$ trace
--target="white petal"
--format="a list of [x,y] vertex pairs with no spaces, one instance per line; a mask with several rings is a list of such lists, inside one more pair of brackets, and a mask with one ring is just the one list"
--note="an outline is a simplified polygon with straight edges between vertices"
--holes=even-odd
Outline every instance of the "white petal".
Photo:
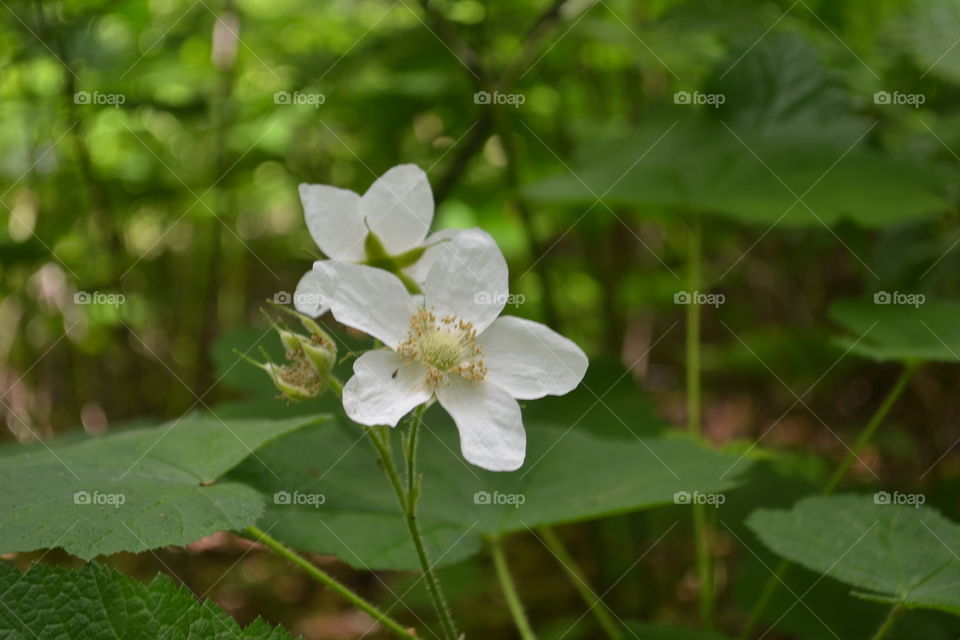
[[314,184],[299,184],[299,190],[309,232],[322,252],[329,258],[353,262],[361,262],[365,260],[364,242],[367,232],[360,208],[360,196],[354,192],[326,185]]
[[465,231],[461,229],[445,229],[432,234],[425,239],[422,244],[426,249],[422,256],[413,264],[404,269],[404,273],[412,279],[415,283],[422,284],[425,282],[427,274],[439,255],[442,247],[455,239],[459,234]]
[[396,348],[407,336],[411,317],[417,312],[417,306],[398,277],[386,271],[368,266],[329,260],[315,262],[313,269],[317,290],[323,295],[337,321],[366,333],[378,339],[390,348]]
[[478,229],[470,229],[458,233],[453,239],[438,246],[439,251],[423,285],[426,307],[433,308],[438,316],[453,315],[472,323],[480,333],[493,322],[505,305],[508,291],[508,275],[506,262],[496,243],[490,235]]
[[321,289],[321,281],[315,271],[311,270],[304,274],[298,283],[295,291],[293,300],[296,310],[312,317],[317,317],[326,312],[329,308],[326,301],[326,297]]
[[575,343],[542,324],[513,316],[501,316],[479,336],[479,342],[488,371],[486,380],[504,389],[514,398],[528,400],[550,395],[563,395],[573,390],[582,381],[588,365],[588,359],[584,353]]
[[358,423],[369,426],[384,425],[395,426],[401,418],[414,408],[428,401],[433,394],[427,390],[425,367],[417,363],[405,364],[396,353],[388,349],[378,349],[364,354],[353,363],[354,374],[343,388],[343,407],[350,419]]
[[525,457],[526,439],[518,403],[503,390],[487,382],[468,382],[456,377],[448,386],[438,388],[436,393],[440,403],[453,418],[459,431],[462,453],[467,461],[482,468],[493,471],[513,471],[521,466]]
[[431,188],[425,173],[414,164],[403,164],[392,168],[378,178],[360,200],[360,210],[370,230],[378,236],[389,254],[395,255],[417,247],[426,236],[433,218],[434,206]]

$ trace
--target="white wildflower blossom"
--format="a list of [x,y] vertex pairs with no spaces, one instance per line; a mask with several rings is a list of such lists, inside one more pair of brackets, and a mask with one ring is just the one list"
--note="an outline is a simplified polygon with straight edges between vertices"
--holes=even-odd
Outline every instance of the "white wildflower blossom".
[[354,364],[354,374],[343,389],[343,406],[352,420],[365,425],[394,425],[415,407],[436,399],[453,418],[458,428],[463,455],[470,463],[492,471],[516,470],[524,461],[526,440],[518,401],[568,393],[581,382],[587,367],[587,357],[577,345],[542,324],[516,317],[498,317],[507,299],[507,265],[495,242],[483,231],[475,229],[462,232],[454,240],[442,245],[424,279],[421,296],[411,296],[401,280],[389,272],[364,265],[335,261],[317,261],[311,273],[310,286],[324,295],[336,320],[379,339],[386,346],[363,354]]

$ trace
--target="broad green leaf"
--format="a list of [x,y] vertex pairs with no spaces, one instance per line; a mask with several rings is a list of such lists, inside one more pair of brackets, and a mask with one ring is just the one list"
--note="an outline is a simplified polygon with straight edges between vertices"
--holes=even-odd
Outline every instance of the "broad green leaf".
[[960,559],[957,554],[960,544],[960,527],[929,507],[904,504],[903,494],[880,493],[873,495],[846,495],[806,498],[789,510],[758,510],[749,517],[747,524],[771,550],[809,569],[832,577],[856,588],[852,595],[865,599],[916,608],[937,609],[960,615]]
[[216,418],[193,415],[158,427],[134,430],[63,445],[21,447],[25,451],[5,458],[0,473],[4,490],[0,496],[0,510],[4,515],[0,535],[0,553],[20,552],[56,546],[85,559],[121,551],[141,551],[171,544],[182,545],[221,530],[238,529],[254,523],[264,510],[264,498],[253,488],[219,478],[248,456],[270,476],[270,472],[254,451],[273,439],[324,418],[298,418],[280,421],[235,420],[225,423]]
[[950,0],[911,0],[912,10],[905,19],[893,28],[894,36],[901,40],[914,59],[918,69],[922,70],[923,75],[932,74],[954,83],[960,82],[960,52],[956,47],[957,30],[960,26],[960,5]]
[[[618,438],[592,433],[581,426],[568,428],[537,423],[527,423],[528,450],[525,466],[513,473],[491,473],[467,464],[461,454],[455,428],[443,412],[436,408],[428,412],[419,447],[419,469],[423,477],[422,496],[418,515],[433,559],[443,565],[462,560],[479,550],[484,534],[502,535],[538,526],[591,519],[671,503],[677,491],[721,492],[736,487],[738,476],[749,464],[735,456],[711,451],[682,436],[635,437],[626,428]],[[302,430],[263,449],[260,457],[280,478],[275,477],[251,459],[234,470],[228,477],[259,488],[274,499],[259,525],[294,547],[335,555],[356,567],[406,569],[418,566],[392,492],[377,465],[374,452],[359,426],[322,427]]]
[[189,591],[162,574],[157,575],[149,584],[143,584],[105,566],[91,563],[76,571],[36,564],[23,573],[0,563],[0,637],[54,640],[105,638],[123,638],[255,640],[283,640],[292,637],[280,628],[273,628],[260,618],[244,629],[209,600],[201,602]]
[[[643,211],[699,212],[763,226],[832,226],[845,219],[867,227],[881,227],[934,215],[949,209],[949,201],[940,180],[927,168],[872,150],[869,140],[870,125],[855,116],[849,107],[850,100],[842,94],[810,46],[795,37],[773,37],[738,53],[721,65],[704,92],[723,95],[726,101],[717,108],[672,104],[643,118],[643,124],[632,134],[586,143],[575,155],[569,169],[526,187],[527,196],[545,203],[593,205],[601,198],[605,204],[638,207]],[[597,205],[595,215],[607,215],[605,207]]]
[[882,361],[901,360],[957,362],[960,358],[960,301],[930,300],[912,297],[920,295],[889,291],[874,293],[874,300],[847,300],[836,303],[830,308],[830,315],[846,332],[838,341],[846,348],[865,357]]

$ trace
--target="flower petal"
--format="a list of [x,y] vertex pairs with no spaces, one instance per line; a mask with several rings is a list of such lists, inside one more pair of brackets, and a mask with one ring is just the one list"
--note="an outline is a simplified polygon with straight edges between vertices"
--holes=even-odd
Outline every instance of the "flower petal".
[[324,314],[329,308],[326,302],[326,298],[321,289],[321,281],[315,271],[311,270],[304,274],[298,283],[293,298],[294,306],[296,310],[312,317],[317,317]]
[[350,419],[358,423],[369,426],[384,425],[395,426],[403,416],[416,407],[430,400],[432,393],[427,389],[426,378],[427,369],[418,363],[404,363],[398,354],[388,349],[378,349],[364,354],[353,363],[354,374],[343,388],[343,407]]
[[396,348],[407,336],[411,317],[418,311],[416,305],[399,278],[386,271],[368,266],[330,260],[314,262],[315,290],[323,295],[337,321],[366,333],[378,339],[390,348]]
[[427,274],[441,252],[442,248],[450,242],[456,239],[459,234],[465,231],[462,229],[445,229],[429,235],[423,242],[422,246],[426,247],[425,251],[417,261],[403,270],[405,274],[411,278],[416,283],[421,284],[425,282]]
[[588,364],[588,359],[582,350],[575,343],[542,324],[513,316],[501,316],[479,336],[479,342],[488,371],[486,380],[504,389],[514,398],[528,400],[550,395],[563,395],[573,390],[583,380]]
[[317,245],[326,256],[332,259],[354,262],[361,262],[365,259],[364,242],[367,232],[360,209],[360,196],[352,191],[321,184],[299,184],[299,191],[305,214],[305,219],[310,233]]
[[395,255],[417,247],[427,235],[434,214],[434,203],[430,184],[423,170],[412,164],[404,164],[392,168],[377,179],[360,200],[360,211],[370,230],[378,236],[389,254]]
[[506,262],[496,243],[490,235],[478,229],[469,229],[459,233],[449,241],[438,245],[438,253],[422,286],[425,297],[425,305],[434,309],[438,316],[453,315],[472,323],[480,333],[493,322],[505,305],[508,291],[508,275]]
[[462,452],[466,460],[472,464],[491,471],[513,471],[521,466],[525,457],[526,439],[519,405],[507,392],[488,382],[468,382],[455,377],[448,386],[438,388],[436,393],[440,403],[454,419],[459,432]]

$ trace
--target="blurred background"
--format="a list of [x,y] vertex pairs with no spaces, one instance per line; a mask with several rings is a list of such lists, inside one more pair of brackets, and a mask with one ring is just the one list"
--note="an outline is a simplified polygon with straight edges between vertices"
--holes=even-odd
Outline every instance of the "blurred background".
[[[594,359],[629,372],[632,392],[669,422],[684,424],[684,310],[675,295],[686,290],[690,229],[703,227],[701,289],[723,295],[723,302],[703,309],[704,432],[720,447],[764,436],[777,466],[763,490],[784,502],[819,482],[896,377],[897,368],[842,356],[827,309],[837,299],[895,290],[944,297],[957,294],[960,258],[956,179],[960,149],[960,3],[953,0],[596,0],[481,2],[474,0],[263,0],[3,1],[0,17],[0,403],[1,439],[26,442],[81,428],[92,435],[142,417],[169,418],[235,397],[220,381],[211,348],[226,335],[266,323],[259,311],[265,300],[283,300],[319,253],[306,230],[297,191],[299,182],[325,183],[362,192],[389,167],[412,161],[428,171],[437,205],[434,228],[482,226],[498,240],[511,267],[512,313],[544,321],[580,343]],[[367,622],[280,562],[259,553],[241,557],[245,543],[222,534],[186,549],[114,559],[130,573],[170,572],[244,621],[262,615],[310,638],[359,638]],[[562,532],[616,611],[634,618],[694,621],[696,588],[690,541],[679,538],[638,561],[638,547],[659,516],[647,513],[567,528]],[[868,459],[891,485],[911,483],[936,461],[922,488],[948,516],[957,517],[957,374],[945,365],[930,365],[918,374]],[[536,539],[516,540],[517,577],[543,637],[594,638],[589,619],[565,632],[584,609]],[[513,630],[484,560],[445,569],[458,613],[485,637],[512,637]],[[737,570],[721,574],[721,627],[741,620],[765,571],[722,530],[715,551],[721,558],[747,555]],[[810,614],[796,607],[769,637],[833,638]],[[383,594],[378,577],[317,557],[344,580],[375,599]],[[955,621],[923,613],[924,638],[957,637]],[[829,601],[845,589],[827,579],[809,598]],[[408,575],[385,576],[401,587]]]

